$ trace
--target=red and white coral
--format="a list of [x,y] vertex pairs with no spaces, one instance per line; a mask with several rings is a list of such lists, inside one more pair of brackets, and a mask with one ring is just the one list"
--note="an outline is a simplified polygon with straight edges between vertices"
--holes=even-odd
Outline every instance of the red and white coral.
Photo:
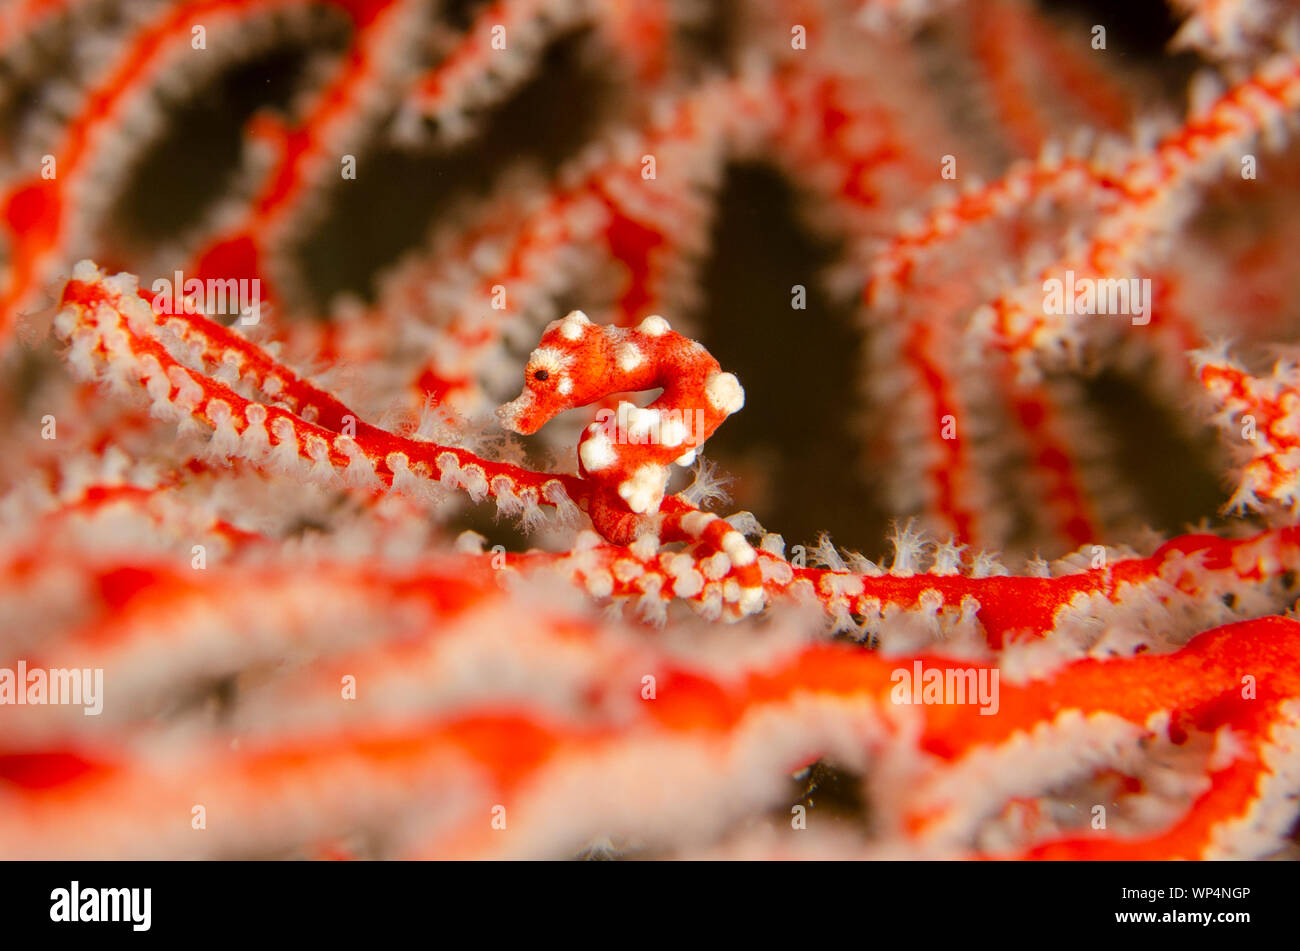
[[[1192,213],[1248,157],[1271,161],[1278,200],[1294,199],[1284,138],[1300,100],[1300,69],[1281,3],[1194,3],[1181,39],[1222,64],[1226,80],[1198,79],[1185,121],[1144,125],[1127,141],[1134,77],[1100,70],[1081,42],[1022,3],[758,2],[735,13],[726,70],[707,70],[697,39],[710,25],[674,3],[508,2],[480,6],[463,34],[423,0],[158,0],[114,17],[108,0],[13,5],[0,14],[0,54],[20,79],[54,67],[34,53],[51,38],[78,49],[56,94],[15,125],[0,181],[0,322],[8,380],[35,379],[2,406],[12,445],[0,461],[0,664],[105,670],[105,708],[0,705],[0,852],[10,857],[280,855],[557,856],[602,844],[631,854],[1091,858],[1265,856],[1285,850],[1300,785],[1300,625],[1287,618],[1300,565],[1293,367],[1262,380],[1218,350],[1187,351],[1232,331],[1249,347],[1291,339],[1284,232],[1249,248],[1202,229]],[[828,286],[848,290],[868,337],[862,385],[888,423],[869,444],[901,526],[887,568],[819,541],[812,566],[745,512],[722,519],[698,506],[715,488],[703,463],[694,488],[669,494],[669,477],[745,400],[739,382],[675,325],[691,330],[714,196],[728,162],[764,160],[796,182],[819,228],[843,240],[846,258]],[[380,277],[374,304],[338,303],[328,323],[289,319],[312,306],[294,248],[321,219],[341,160],[378,141],[394,148],[475,147],[480,114],[534,77],[552,44],[584,30],[587,54],[615,64],[619,114],[554,171],[515,172],[433,225],[425,248]],[[1096,543],[1119,535],[1120,488],[1077,393],[1077,360],[1154,361],[1150,383],[1168,403],[1208,391],[1240,459],[1235,503],[1268,516],[1133,549]],[[323,57],[285,114],[248,121],[234,191],[170,247],[135,255],[106,237],[130,171],[168,127],[156,95],[180,96],[286,37],[302,44],[339,25],[348,31],[343,53]],[[1040,283],[1067,268],[1094,278],[1150,273],[1160,302],[1149,328],[1066,320],[1040,307]],[[84,256],[152,275],[259,280],[267,320],[251,330],[202,313],[157,314],[137,277],[108,275]],[[753,820],[791,803],[790,776],[819,759],[862,774],[872,822],[851,833]],[[535,438],[579,442],[569,465],[537,466],[485,414],[524,374],[525,390],[499,419],[526,434],[571,407],[598,404],[608,425],[575,431],[558,418]],[[900,670],[999,683],[995,704],[907,702],[894,691]],[[477,501],[518,522],[541,546],[513,553],[451,526]],[[45,292],[56,292],[60,364],[20,367],[15,330],[38,339]],[[1008,546],[1022,499],[1034,545],[1067,556],[1013,573],[988,549]],[[943,96],[974,88],[986,133],[954,125]],[[972,71],[930,98],[926,58],[938,52]],[[960,194],[930,188],[947,156],[962,167]],[[602,321],[554,317],[572,297]],[[626,396],[663,387],[644,409]]]

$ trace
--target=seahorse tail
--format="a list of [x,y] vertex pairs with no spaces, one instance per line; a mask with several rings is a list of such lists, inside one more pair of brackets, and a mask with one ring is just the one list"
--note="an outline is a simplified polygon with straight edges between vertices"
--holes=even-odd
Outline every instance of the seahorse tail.
[[739,614],[743,616],[757,613],[762,610],[766,600],[757,555],[742,533],[715,514],[697,511],[671,516],[664,525],[664,538],[676,535],[683,540],[698,542],[726,556],[731,565],[730,576],[724,584],[724,600],[735,605]]

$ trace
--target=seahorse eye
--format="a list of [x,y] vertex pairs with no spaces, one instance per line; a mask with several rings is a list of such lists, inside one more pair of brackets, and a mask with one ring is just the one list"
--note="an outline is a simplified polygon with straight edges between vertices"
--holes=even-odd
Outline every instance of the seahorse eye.
[[534,372],[534,378],[539,381],[543,381],[549,378],[548,370],[540,369]]

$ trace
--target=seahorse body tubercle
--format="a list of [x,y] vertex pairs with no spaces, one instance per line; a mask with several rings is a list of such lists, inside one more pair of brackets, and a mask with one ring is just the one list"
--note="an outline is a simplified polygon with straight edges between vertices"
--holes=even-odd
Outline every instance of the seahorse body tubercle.
[[736,605],[741,616],[759,611],[764,603],[761,574],[754,551],[742,534],[714,514],[702,512],[660,513],[672,464],[690,465],[701,446],[727,417],[744,407],[744,391],[735,375],[723,371],[715,358],[697,342],[673,331],[661,316],[649,316],[634,328],[595,325],[579,310],[549,324],[525,367],[525,386],[520,396],[496,410],[502,426],[521,434],[531,434],[560,412],[591,404],[615,394],[662,388],[662,394],[644,409],[624,400],[613,410],[601,410],[596,421],[585,428],[578,444],[579,472],[593,487],[588,513],[596,530],[611,543],[628,544],[646,533],[657,534],[662,541],[699,542],[727,556],[732,569],[723,586],[725,600]]

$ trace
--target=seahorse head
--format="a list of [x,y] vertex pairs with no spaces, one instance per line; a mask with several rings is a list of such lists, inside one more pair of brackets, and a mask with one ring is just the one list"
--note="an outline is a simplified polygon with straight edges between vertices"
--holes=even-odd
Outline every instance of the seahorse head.
[[574,311],[548,325],[537,348],[531,353],[525,368],[524,388],[520,396],[498,408],[495,414],[505,428],[524,435],[533,433],[560,412],[589,404],[607,395],[609,389],[610,343],[602,328],[594,324],[580,311]]

